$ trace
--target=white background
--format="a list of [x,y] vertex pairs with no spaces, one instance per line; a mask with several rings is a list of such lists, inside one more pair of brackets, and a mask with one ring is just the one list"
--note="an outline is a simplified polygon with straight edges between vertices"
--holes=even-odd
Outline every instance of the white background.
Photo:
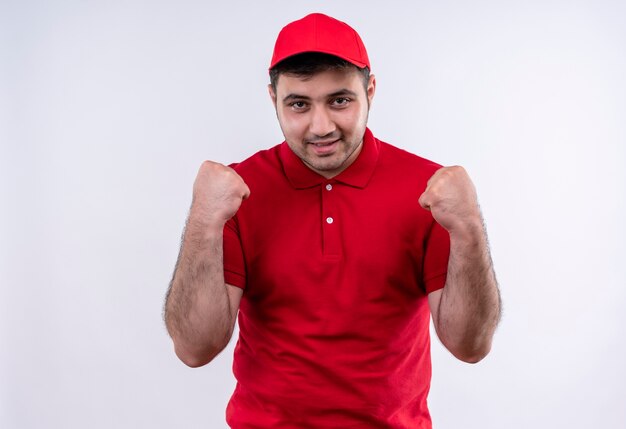
[[280,27],[313,11],[327,12],[358,29],[368,49],[379,86],[369,124],[379,138],[441,163],[465,165],[475,181],[490,234],[493,256],[506,307],[491,355],[474,367],[457,361],[433,339],[433,378],[430,402],[435,428],[623,428],[626,423],[626,315],[626,236],[624,227],[626,190],[626,3],[617,1],[515,1],[431,2],[301,1],[233,2],[187,1],[0,1],[0,428],[224,428],[224,409],[234,386],[231,370],[233,342],[211,365],[191,370],[177,360],[161,319],[162,301],[173,270],[196,171],[204,158],[233,163],[282,140],[266,90],[268,62]]

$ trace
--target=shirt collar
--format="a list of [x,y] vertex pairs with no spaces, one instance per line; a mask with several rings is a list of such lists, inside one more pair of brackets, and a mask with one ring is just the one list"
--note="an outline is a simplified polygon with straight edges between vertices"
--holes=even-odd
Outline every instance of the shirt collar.
[[281,143],[279,154],[286,177],[295,189],[302,189],[316,186],[329,181],[335,181],[359,188],[364,188],[367,184],[373,173],[377,164],[379,153],[379,142],[367,127],[363,139],[363,146],[357,158],[351,165],[338,175],[331,179],[327,179],[312,170],[291,150],[286,142]]

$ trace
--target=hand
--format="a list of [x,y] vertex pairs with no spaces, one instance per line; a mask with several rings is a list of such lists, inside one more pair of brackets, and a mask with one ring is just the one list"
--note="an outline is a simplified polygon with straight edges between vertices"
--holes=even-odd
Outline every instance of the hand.
[[196,177],[193,188],[193,195],[192,212],[196,212],[204,221],[223,226],[227,221],[235,215],[243,200],[247,198],[250,194],[250,190],[244,181],[232,168],[210,161],[205,161],[201,166]]
[[431,211],[433,218],[450,233],[465,230],[469,227],[476,226],[482,228],[482,221],[475,188],[465,169],[459,166],[439,168],[429,180],[425,190],[419,199],[419,204],[424,208]]

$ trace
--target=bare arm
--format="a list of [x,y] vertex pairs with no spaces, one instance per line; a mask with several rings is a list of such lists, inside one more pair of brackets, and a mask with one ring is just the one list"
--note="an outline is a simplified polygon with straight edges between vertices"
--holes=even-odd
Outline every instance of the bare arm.
[[186,364],[193,367],[201,366],[211,361],[227,344],[231,338],[242,293],[242,289],[225,284],[223,268],[223,229],[226,221],[235,214],[242,200],[249,195],[249,190],[241,178],[231,169],[222,165],[206,161],[201,167],[194,185],[194,197],[174,274],[166,297],[164,316],[167,329],[174,343],[176,355]]
[[461,167],[440,168],[432,177],[426,190],[420,199],[420,203],[431,211],[435,220],[448,230],[450,237],[450,255],[446,283],[444,288],[429,294],[429,303],[436,331],[441,341],[452,354],[463,361],[473,363],[478,362],[489,353],[494,333],[500,318],[501,307],[500,296],[490,254],[486,232],[483,223],[474,187],[469,177]]

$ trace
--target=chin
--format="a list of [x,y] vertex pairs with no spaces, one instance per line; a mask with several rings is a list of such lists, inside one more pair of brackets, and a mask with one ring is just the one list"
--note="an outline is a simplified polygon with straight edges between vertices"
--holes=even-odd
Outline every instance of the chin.
[[331,171],[340,168],[345,161],[346,160],[333,160],[331,156],[326,157],[321,157],[316,159],[310,164],[315,168],[322,171]]

